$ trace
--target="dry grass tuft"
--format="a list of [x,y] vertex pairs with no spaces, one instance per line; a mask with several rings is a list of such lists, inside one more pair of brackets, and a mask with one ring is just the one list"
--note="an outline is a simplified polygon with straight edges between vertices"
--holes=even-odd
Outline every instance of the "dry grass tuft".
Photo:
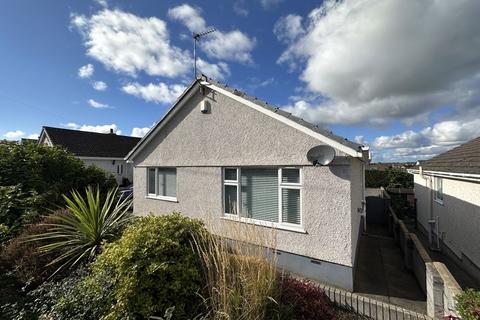
[[198,237],[194,241],[196,248],[202,257],[207,284],[208,297],[206,301],[210,319],[249,320],[265,319],[269,305],[275,302],[277,272],[276,267],[276,233],[274,229],[231,221],[223,221],[222,225],[207,224],[210,228],[211,233],[205,233]]

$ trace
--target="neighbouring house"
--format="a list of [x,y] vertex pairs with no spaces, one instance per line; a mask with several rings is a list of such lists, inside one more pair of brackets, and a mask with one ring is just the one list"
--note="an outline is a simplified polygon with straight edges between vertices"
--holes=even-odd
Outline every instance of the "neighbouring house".
[[[220,227],[234,223],[258,224],[259,232],[267,232],[275,228],[277,233],[278,264],[287,270],[343,288],[352,290],[359,237],[364,213],[364,169],[368,156],[368,148],[331,133],[257,99],[205,77],[201,77],[191,83],[165,115],[128,155],[126,159],[134,164],[134,211],[137,215],[160,214],[177,211],[189,216],[206,219]],[[334,160],[327,166],[314,166],[307,158],[307,151],[319,145],[331,146],[335,154]]]
[[418,168],[409,170],[409,172],[414,174],[414,190],[417,201],[417,225],[428,237],[432,248],[440,250],[453,258],[469,273],[480,281],[480,137],[479,137],[428,160],[420,162]]
[[111,130],[110,133],[99,133],[50,127],[44,126],[38,140],[38,144],[46,144],[50,146],[61,146],[83,161],[87,166],[93,165],[112,173],[119,184],[124,184],[127,178],[129,182],[133,182],[133,174],[132,165],[127,163],[124,158],[134,147],[140,140],[140,138],[118,135]]

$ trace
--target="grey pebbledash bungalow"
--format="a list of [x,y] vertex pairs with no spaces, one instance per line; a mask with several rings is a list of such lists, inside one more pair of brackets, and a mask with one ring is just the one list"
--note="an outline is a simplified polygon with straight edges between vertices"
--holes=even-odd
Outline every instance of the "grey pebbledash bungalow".
[[[368,157],[368,149],[331,133],[257,99],[202,76],[191,83],[165,115],[132,150],[125,159],[134,165],[134,212],[139,215],[177,211],[189,216],[198,218],[213,217],[220,225],[234,219],[238,223],[252,223],[260,225],[259,230],[277,228],[278,265],[292,272],[343,288],[352,290],[358,242],[364,214],[364,167]],[[335,158],[328,166],[314,166],[307,158],[307,152],[317,145],[329,145],[335,150]]]

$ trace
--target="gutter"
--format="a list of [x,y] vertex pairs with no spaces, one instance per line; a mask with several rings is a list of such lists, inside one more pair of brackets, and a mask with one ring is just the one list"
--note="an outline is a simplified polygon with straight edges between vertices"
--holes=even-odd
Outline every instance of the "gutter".
[[428,170],[423,170],[420,166],[420,170],[414,169],[407,169],[407,172],[411,174],[419,174],[423,176],[423,175],[432,176],[462,180],[467,181],[480,182],[480,174],[455,173],[451,172],[432,171]]

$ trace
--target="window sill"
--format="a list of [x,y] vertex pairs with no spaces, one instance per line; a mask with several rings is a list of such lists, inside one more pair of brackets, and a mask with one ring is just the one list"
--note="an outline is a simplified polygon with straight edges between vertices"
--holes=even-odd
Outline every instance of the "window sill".
[[173,197],[156,196],[150,195],[148,195],[144,198],[148,199],[159,200],[170,202],[178,203],[178,202],[177,198]]
[[221,219],[226,220],[235,221],[244,223],[257,225],[259,226],[271,228],[288,231],[306,234],[307,232],[300,226],[280,224],[281,223],[275,223],[264,221],[247,218],[241,217],[236,216],[238,215],[227,214],[223,214],[225,215],[221,217]]
[[434,202],[435,202],[440,205],[444,206],[444,201],[443,200],[435,199],[434,198]]

